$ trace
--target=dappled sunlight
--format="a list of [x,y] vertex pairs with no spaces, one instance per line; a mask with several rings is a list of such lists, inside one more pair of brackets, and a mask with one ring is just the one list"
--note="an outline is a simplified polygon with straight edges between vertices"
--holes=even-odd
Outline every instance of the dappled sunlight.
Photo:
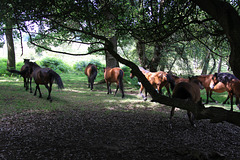
[[83,89],[82,91],[69,88],[63,90],[68,91],[78,93],[86,93],[85,89],[84,91]]

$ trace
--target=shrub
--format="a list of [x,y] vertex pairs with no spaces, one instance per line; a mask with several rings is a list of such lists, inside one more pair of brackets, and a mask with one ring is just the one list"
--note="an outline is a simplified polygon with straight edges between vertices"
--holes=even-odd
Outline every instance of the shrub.
[[78,61],[80,62],[76,62],[73,66],[73,69],[77,71],[84,71],[86,67],[88,64],[88,62],[82,61]]
[[47,67],[52,69],[57,72],[62,72],[66,73],[71,70],[71,68],[68,64],[64,63],[61,59],[59,59],[52,57],[47,57],[45,58],[40,61],[40,65],[43,67]]
[[93,59],[89,61],[80,61],[74,64],[73,66],[74,70],[79,71],[84,71],[86,67],[89,63],[93,64],[97,66],[98,71],[103,70],[104,66],[99,60],[95,60]]
[[7,59],[3,58],[1,59],[0,60],[0,75],[6,75],[6,74],[10,75],[10,74],[7,70]]

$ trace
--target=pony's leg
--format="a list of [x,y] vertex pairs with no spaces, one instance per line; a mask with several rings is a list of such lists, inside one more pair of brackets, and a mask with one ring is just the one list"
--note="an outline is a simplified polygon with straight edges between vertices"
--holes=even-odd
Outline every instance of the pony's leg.
[[93,88],[94,80],[92,79],[90,79],[90,89],[93,90]]
[[240,109],[239,98],[240,97],[236,96],[236,104],[239,109]]
[[[169,85],[166,85],[165,87],[168,93],[168,96],[171,97],[171,93],[169,87]],[[160,89],[161,91],[161,88]]]
[[30,77],[30,82],[29,80],[30,86],[30,93],[32,93],[32,88],[31,84],[32,80],[32,77]]
[[114,96],[115,96],[119,88],[119,84],[117,84],[117,86]]
[[34,95],[35,97],[37,94],[37,90],[39,90],[39,98],[43,97],[42,96],[40,89],[39,84],[37,84],[36,87]]
[[175,107],[172,107],[170,114],[170,118],[169,116],[170,122],[169,127],[172,128],[172,124],[171,123],[173,115],[174,115]]
[[108,90],[107,94],[110,94],[110,86],[109,82],[106,82],[107,86],[107,92]]
[[229,95],[230,99],[231,107],[230,111],[233,111],[233,96],[230,92]]
[[40,90],[40,86],[38,85],[37,84],[39,93],[39,98],[42,98],[42,95]]
[[88,88],[90,88],[90,82],[91,84],[90,80],[90,77],[88,77]]
[[45,84],[45,86],[48,90],[48,95],[47,100],[51,100],[49,101],[52,102],[51,96],[52,86],[52,85],[51,82],[49,87],[48,84]]
[[140,94],[143,98],[145,102],[147,99],[147,93],[145,88],[145,97],[142,93],[142,92],[144,88],[142,84],[141,85],[140,90]]
[[[209,94],[209,96],[215,103],[219,103],[214,99],[212,97],[212,91],[211,90],[207,92],[211,92]],[[208,99],[208,94],[207,96],[207,101]]]
[[26,78],[24,76],[24,88],[26,88]]
[[36,85],[36,90],[35,88],[34,96],[38,95],[37,94],[37,91],[38,87],[37,86],[39,85]]
[[112,94],[111,87],[111,82],[109,82],[109,93]]
[[226,99],[222,104],[226,104],[226,103],[229,99],[230,98],[228,94],[228,97]]
[[189,111],[187,111],[187,116],[188,114],[189,121],[193,127],[197,127],[196,126],[193,121],[194,121],[194,117],[192,113]]

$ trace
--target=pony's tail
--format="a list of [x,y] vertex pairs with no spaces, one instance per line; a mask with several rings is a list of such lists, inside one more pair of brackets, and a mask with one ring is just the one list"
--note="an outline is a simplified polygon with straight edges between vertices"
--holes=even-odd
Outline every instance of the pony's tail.
[[122,94],[122,98],[124,98],[123,84],[123,77],[124,73],[121,69],[118,77],[119,81],[119,87],[121,90]]
[[167,80],[170,84],[171,89],[173,90],[175,86],[175,82],[171,75],[169,74],[167,74]]
[[51,77],[53,77],[58,86],[59,89],[63,89],[64,87],[63,83],[60,76],[54,71],[53,70],[49,70],[49,73]]
[[25,75],[29,70],[29,67],[25,67],[25,69],[21,71],[16,70],[12,69],[8,69],[6,70],[12,73],[20,74],[21,76]]
[[94,81],[97,75],[97,71],[96,67],[92,65],[91,67],[92,75],[91,73],[90,78],[93,82]]

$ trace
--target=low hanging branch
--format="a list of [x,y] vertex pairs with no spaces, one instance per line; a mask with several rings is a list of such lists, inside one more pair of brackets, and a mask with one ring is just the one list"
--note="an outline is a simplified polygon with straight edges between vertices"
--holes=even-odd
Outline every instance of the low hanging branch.
[[137,76],[139,80],[147,90],[152,97],[152,101],[167,105],[168,106],[178,107],[178,108],[191,111],[194,115],[196,119],[200,120],[201,119],[210,119],[210,122],[214,123],[225,122],[223,121],[228,122],[238,126],[240,126],[240,113],[238,112],[234,112],[226,110],[222,108],[216,107],[212,107],[212,106],[207,108],[202,104],[197,104],[193,102],[175,98],[171,98],[158,94],[156,91],[142,73],[137,66],[133,63],[121,57],[112,49],[112,45],[110,41],[108,41],[106,48],[108,49],[109,53],[113,55],[118,61],[126,65],[131,68],[133,73]]

